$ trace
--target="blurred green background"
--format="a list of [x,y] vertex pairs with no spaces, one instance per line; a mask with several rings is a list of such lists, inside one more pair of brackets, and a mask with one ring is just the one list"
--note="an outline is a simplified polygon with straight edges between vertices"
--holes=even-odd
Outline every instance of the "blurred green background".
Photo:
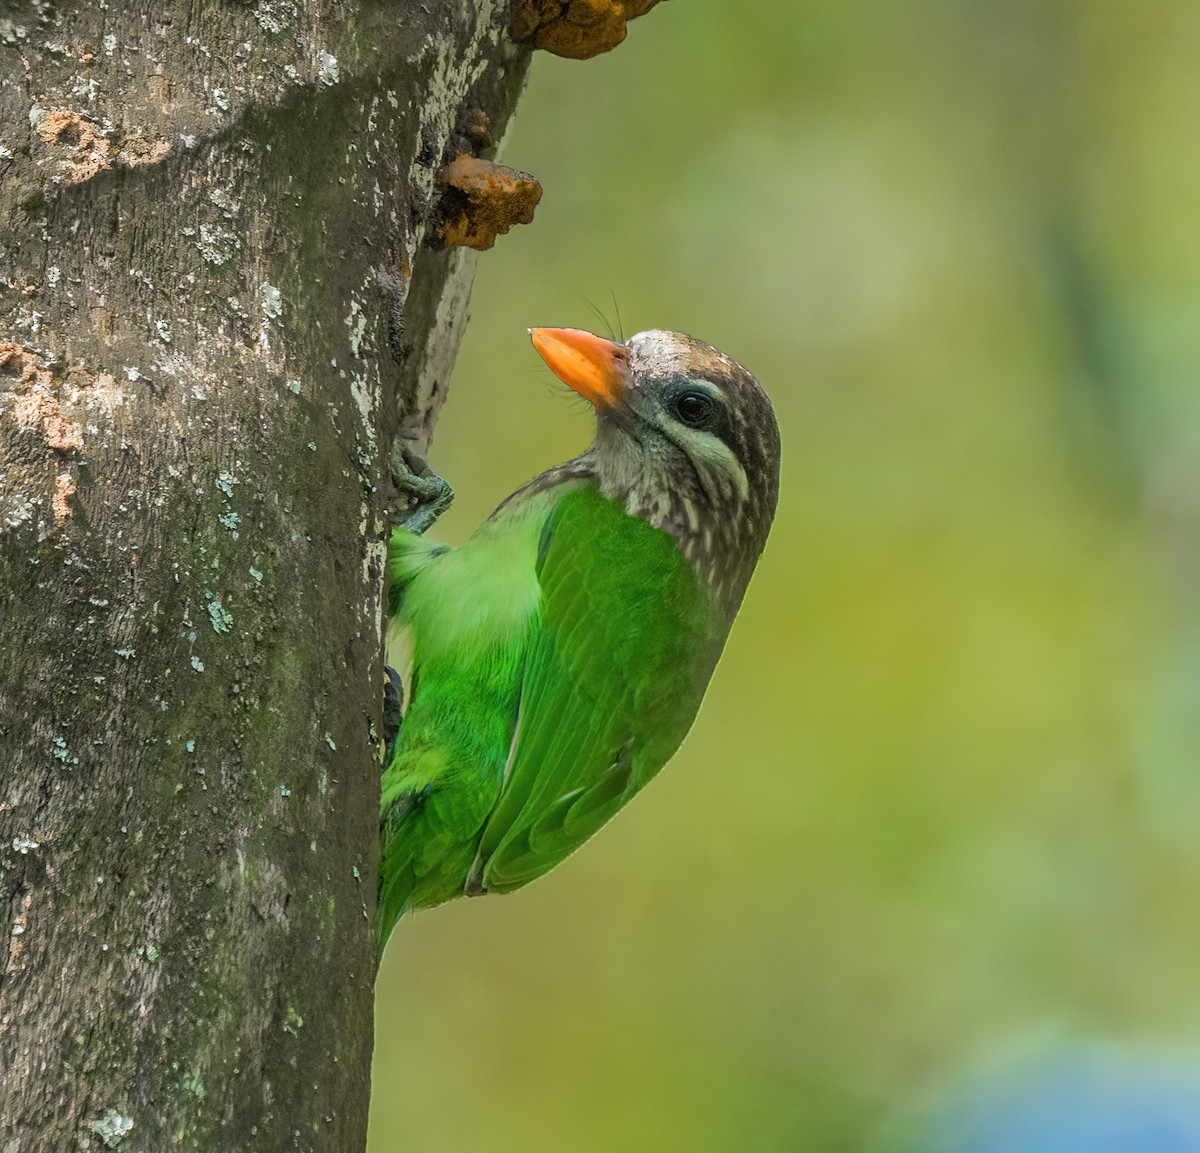
[[503,159],[537,174],[546,191],[535,221],[481,257],[470,326],[430,460],[459,494],[435,535],[457,543],[521,481],[587,445],[592,418],[540,364],[524,333],[529,324],[601,327],[587,300],[610,313],[614,292],[626,334],[656,326],[687,330],[740,358],[772,394],[784,435],[783,489],[774,533],[693,733],[662,777],[603,833],[555,873],[513,897],[455,903],[402,924],[380,974],[371,1153],[829,1151],[891,1148],[912,1110],[995,1053],[1095,1040],[1128,1046],[1185,1045],[1200,1035],[1200,610],[1200,318],[1200,8],[1191,0],[1057,0],[759,3],[675,0],[634,23],[624,46],[588,63],[538,56]]

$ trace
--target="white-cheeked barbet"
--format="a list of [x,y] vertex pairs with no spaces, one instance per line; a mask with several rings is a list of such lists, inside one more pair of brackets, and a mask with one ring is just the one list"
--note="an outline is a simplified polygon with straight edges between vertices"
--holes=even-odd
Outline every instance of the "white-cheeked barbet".
[[640,790],[674,753],[691,725],[771,526],[777,498],[780,445],[774,410],[757,381],[732,358],[681,332],[649,331],[618,344],[575,329],[534,329],[533,344],[555,373],[597,408],[597,434],[588,452],[539,476],[514,493],[456,550],[437,545],[401,527],[393,531],[390,548],[390,619],[411,633],[413,665],[407,711],[382,783],[382,853],[378,921],[381,947],[403,913],[467,895],[513,891],[547,872],[589,838]]

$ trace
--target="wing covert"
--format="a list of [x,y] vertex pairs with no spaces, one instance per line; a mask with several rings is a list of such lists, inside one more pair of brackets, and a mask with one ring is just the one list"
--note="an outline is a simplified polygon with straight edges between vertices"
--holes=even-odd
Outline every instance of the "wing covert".
[[591,836],[651,778],[676,749],[694,718],[727,630],[686,561],[669,535],[637,518],[592,488],[580,488],[563,498],[545,526],[539,552],[538,578],[542,597],[540,627],[525,666],[516,743],[500,798],[485,827],[477,866],[487,891],[511,891],[545,873]]

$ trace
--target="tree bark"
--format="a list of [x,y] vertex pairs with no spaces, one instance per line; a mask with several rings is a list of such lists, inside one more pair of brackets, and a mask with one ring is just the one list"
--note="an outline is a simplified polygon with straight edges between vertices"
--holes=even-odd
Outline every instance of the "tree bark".
[[489,151],[513,108],[529,57],[511,41],[501,0],[139,3],[0,5],[0,928],[0,1150],[352,1150],[364,1148],[371,1056],[385,534],[397,498],[388,480],[388,449],[398,433],[428,443],[465,319],[474,253],[435,248],[440,171],[458,152]]

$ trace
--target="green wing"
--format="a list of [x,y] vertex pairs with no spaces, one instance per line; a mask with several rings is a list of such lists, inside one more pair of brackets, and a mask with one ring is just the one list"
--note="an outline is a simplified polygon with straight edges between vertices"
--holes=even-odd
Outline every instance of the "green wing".
[[589,487],[564,495],[542,532],[537,572],[542,598],[541,622],[525,665],[516,732],[499,801],[486,826],[471,882],[493,892],[512,891],[553,868],[608,821],[669,759],[690,727],[728,630],[672,539]]

